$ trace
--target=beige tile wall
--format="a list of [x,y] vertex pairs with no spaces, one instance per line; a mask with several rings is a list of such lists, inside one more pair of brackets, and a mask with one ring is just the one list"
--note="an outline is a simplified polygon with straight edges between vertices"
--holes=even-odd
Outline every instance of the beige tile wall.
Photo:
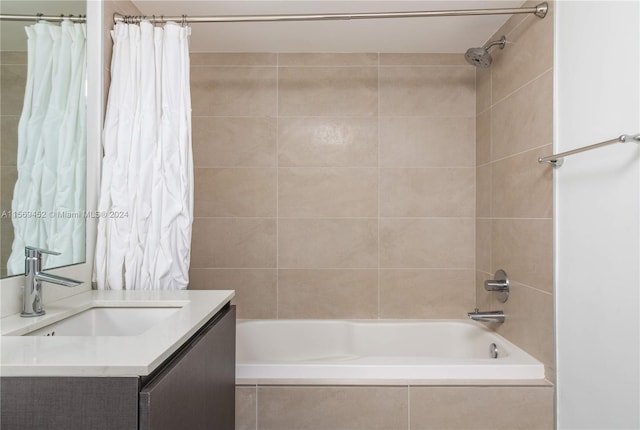
[[236,391],[236,430],[295,430],[360,429],[367,430],[380,429],[391,430],[551,430],[553,426],[553,387],[548,386],[309,386],[237,386]]
[[[553,70],[553,3],[546,19],[541,20],[533,16],[514,16],[493,36],[492,40],[506,34],[507,42],[505,49],[492,51],[494,62],[490,69],[477,69],[476,134],[477,138],[476,157],[476,260],[477,304],[482,309],[504,309],[507,318],[504,324],[494,327],[497,331],[543,362],[549,379],[554,379],[553,290],[552,167],[536,163],[538,156],[552,154]],[[483,282],[499,268],[506,270],[512,282],[511,295],[505,304],[497,302],[492,294],[484,291]]]
[[[17,160],[18,124],[23,104],[27,73],[27,52],[1,51],[0,56],[0,140],[0,214],[10,211],[14,185],[17,179]],[[13,240],[13,226],[10,217],[0,217],[0,277],[6,276],[6,269],[7,261],[11,252],[11,247]]]
[[457,55],[397,54],[251,54],[193,53],[191,74],[195,171],[195,218],[193,232],[190,289],[235,288],[239,318],[462,318],[474,307],[475,167],[475,71]]

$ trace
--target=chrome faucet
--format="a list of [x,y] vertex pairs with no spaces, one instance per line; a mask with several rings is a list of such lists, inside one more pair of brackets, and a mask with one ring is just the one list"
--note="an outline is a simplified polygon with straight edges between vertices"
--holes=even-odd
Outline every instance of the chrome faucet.
[[476,321],[488,322],[492,322],[503,323],[505,320],[505,316],[503,311],[486,311],[482,312],[476,307],[473,312],[468,313],[469,318]]
[[486,280],[484,284],[486,291],[496,292],[498,301],[503,303],[507,301],[509,296],[510,286],[510,282],[507,275],[505,271],[501,269],[499,269],[495,272],[494,279]]
[[25,281],[22,312],[20,317],[32,317],[44,315],[45,312],[43,308],[41,282],[47,282],[70,287],[74,287],[79,285],[83,282],[47,273],[42,271],[42,253],[53,255],[60,255],[59,252],[50,251],[34,247],[28,246],[25,249]]

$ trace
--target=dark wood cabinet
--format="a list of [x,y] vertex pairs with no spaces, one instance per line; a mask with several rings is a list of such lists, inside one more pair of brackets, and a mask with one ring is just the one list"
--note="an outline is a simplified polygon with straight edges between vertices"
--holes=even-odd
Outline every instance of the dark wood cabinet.
[[0,382],[0,430],[87,430],[136,429],[138,412],[137,402],[139,389],[138,378],[64,377],[1,377]]
[[236,314],[234,306],[227,305],[210,320],[175,353],[149,376],[137,378],[133,377],[0,377],[0,429],[5,430],[129,430],[182,430],[233,430],[235,426],[235,341]]
[[210,430],[214,429],[233,430],[235,425],[235,307],[231,307],[225,314],[211,321],[206,329],[195,336],[183,350],[179,353],[141,388],[139,400],[140,422],[139,430],[168,430],[177,429]]

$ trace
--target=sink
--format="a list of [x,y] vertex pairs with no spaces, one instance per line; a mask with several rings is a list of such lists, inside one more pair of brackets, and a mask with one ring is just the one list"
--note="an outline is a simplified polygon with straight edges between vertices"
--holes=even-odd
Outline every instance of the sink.
[[181,307],[94,307],[81,312],[46,326],[25,334],[25,336],[138,336],[171,315],[178,311]]

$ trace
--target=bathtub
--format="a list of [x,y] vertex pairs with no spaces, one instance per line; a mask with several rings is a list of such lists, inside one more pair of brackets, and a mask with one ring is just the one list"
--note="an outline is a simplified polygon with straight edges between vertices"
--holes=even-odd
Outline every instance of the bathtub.
[[[442,381],[446,383],[498,380],[503,382],[512,381],[544,380],[544,365],[504,338],[476,322],[461,320],[359,320],[355,321],[317,320],[239,320],[237,324],[236,384],[272,384],[303,385],[307,384],[356,385],[414,384],[426,381]],[[498,356],[492,359],[493,343]]]

